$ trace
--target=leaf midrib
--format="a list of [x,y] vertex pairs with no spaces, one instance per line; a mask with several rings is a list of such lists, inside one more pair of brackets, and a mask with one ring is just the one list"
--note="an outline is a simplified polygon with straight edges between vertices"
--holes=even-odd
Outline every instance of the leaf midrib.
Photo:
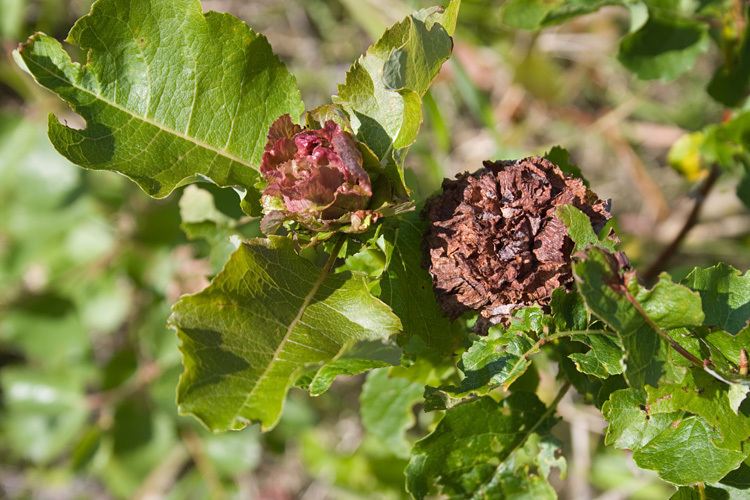
[[275,364],[294,331],[297,325],[302,318],[308,306],[327,277],[329,270],[329,265],[320,270],[320,274],[313,284],[311,289],[304,298],[295,317],[291,321],[284,336],[281,340],[270,361],[263,372],[258,378],[243,402],[235,413],[233,420],[235,420],[240,416],[243,409],[247,407],[248,403],[262,383]]
[[[257,170],[251,163],[217,147],[213,146],[186,134],[175,130],[151,119],[146,116],[138,115],[131,110],[120,105],[84,87],[77,85],[70,81],[49,70],[44,66],[36,62],[35,59],[27,55],[26,61],[30,62],[52,77],[66,84],[70,87],[89,95],[102,102],[130,116],[135,120],[140,120],[161,130],[181,138],[198,146],[211,151],[230,160]],[[76,106],[71,101],[67,101],[76,112]],[[194,106],[191,106],[191,115],[194,110]],[[233,130],[235,119],[232,123]],[[83,71],[79,67],[78,71]],[[62,69],[58,66],[55,67]]]

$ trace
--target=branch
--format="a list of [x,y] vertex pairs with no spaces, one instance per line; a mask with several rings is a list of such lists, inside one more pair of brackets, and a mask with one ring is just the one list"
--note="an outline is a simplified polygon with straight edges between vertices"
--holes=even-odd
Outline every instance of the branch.
[[651,265],[642,275],[643,279],[648,282],[653,281],[661,271],[665,268],[666,264],[679,247],[689,231],[693,228],[697,221],[699,213],[708,194],[714,185],[721,172],[718,166],[714,165],[696,197],[696,201],[689,215],[685,221],[680,231],[671,243],[661,251],[659,255]]

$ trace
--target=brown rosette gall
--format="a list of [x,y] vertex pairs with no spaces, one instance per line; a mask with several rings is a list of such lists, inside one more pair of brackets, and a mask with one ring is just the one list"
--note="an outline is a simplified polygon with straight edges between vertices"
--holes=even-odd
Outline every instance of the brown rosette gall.
[[370,178],[364,169],[362,155],[353,137],[332,120],[326,121],[322,129],[304,129],[292,122],[291,118],[287,113],[276,120],[270,128],[260,170],[268,185],[263,191],[261,201],[265,215],[261,224],[263,232],[270,235],[284,222],[293,221],[312,231],[330,231],[359,232],[364,231],[377,215],[366,209],[372,195],[372,188]]
[[427,200],[422,215],[430,221],[423,241],[426,265],[433,278],[433,287],[441,307],[447,316],[454,320],[466,311],[475,310],[481,313],[478,331],[486,330],[489,325],[503,322],[518,308],[533,305],[548,306],[553,289],[573,284],[570,253],[575,246],[567,235],[567,229],[556,213],[556,207],[572,204],[590,218],[594,230],[598,232],[610,218],[607,204],[585,186],[581,179],[568,177],[555,165],[540,156],[512,161],[484,162],[484,168],[472,174],[459,174],[455,180],[443,180],[443,193]]

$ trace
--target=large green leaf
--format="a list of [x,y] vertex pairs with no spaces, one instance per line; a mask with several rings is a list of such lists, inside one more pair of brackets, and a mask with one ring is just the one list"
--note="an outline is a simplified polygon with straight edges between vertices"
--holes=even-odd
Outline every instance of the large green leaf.
[[380,282],[381,289],[380,298],[392,307],[393,311],[400,317],[403,324],[403,333],[399,335],[399,343],[406,346],[414,335],[420,337],[428,347],[443,355],[450,355],[455,349],[462,332],[460,322],[452,322],[443,314],[433,292],[431,275],[422,267],[423,255],[421,245],[424,232],[427,222],[421,219],[416,211],[387,224],[380,244],[386,256],[386,271]]
[[75,64],[57,41],[41,33],[36,34],[16,52],[16,60],[43,86],[56,93],[86,120],[87,128],[80,130],[62,124],[51,114],[49,118],[49,138],[61,154],[84,168],[118,171],[133,179],[151,196],[164,197],[177,186],[200,174],[223,186],[249,187],[255,182],[268,128],[278,116],[288,113],[297,118],[304,109],[294,78],[272,52],[267,40],[231,15],[212,12],[203,14],[199,0],[98,0],[89,14],[76,23],[66,41],[83,49],[87,58],[85,65]]
[[720,433],[719,437],[714,438],[714,444],[719,448],[741,451],[744,443],[750,439],[750,417],[746,414],[750,412],[750,401],[735,411],[730,394],[730,386],[718,380],[707,373],[692,369],[679,384],[662,383],[658,388],[648,387],[648,401],[650,413],[660,413],[680,411],[684,411],[701,416]]
[[358,139],[366,144],[375,154],[383,166],[396,194],[402,197],[406,196],[406,188],[403,182],[403,158],[409,146],[414,142],[422,120],[421,109],[421,99],[438,73],[442,65],[450,56],[453,46],[452,37],[461,0],[452,0],[443,12],[434,7],[417,12],[390,28],[350,69],[343,84],[338,86],[338,95],[333,97],[333,102],[347,113],[351,125]]
[[708,23],[691,20],[673,12],[666,13],[655,9],[641,28],[625,37],[620,44],[618,58],[623,65],[642,79],[659,79],[669,82],[692,68],[700,54],[707,51],[709,46]]
[[260,421],[264,430],[273,427],[278,421],[286,392],[306,369],[332,361],[350,345],[359,340],[385,339],[400,329],[400,322],[385,304],[370,295],[364,275],[347,272],[330,274],[297,255],[290,239],[274,237],[267,240],[257,239],[244,244],[234,253],[222,272],[216,276],[209,287],[199,293],[184,297],[174,306],[171,321],[181,338],[185,369],[178,386],[178,402],[181,412],[193,414],[212,430],[243,428],[249,421]]
[[372,434],[396,456],[400,458],[408,458],[410,445],[404,434],[415,422],[413,407],[417,402],[421,401],[424,388],[423,384],[398,377],[390,377],[388,368],[371,371],[368,375],[360,397],[360,410],[363,424],[368,433]]
[[661,335],[672,329],[700,325],[704,318],[699,295],[683,286],[672,283],[664,273],[651,291],[639,286],[635,278],[621,274],[615,258],[605,250],[592,247],[587,253],[587,259],[574,262],[573,267],[579,289],[591,311],[606,323],[620,338],[624,351],[625,377],[631,387],[640,389],[646,384],[657,386],[662,378],[680,378],[679,369],[670,362],[669,344]]
[[417,499],[425,498],[431,492],[438,490],[454,499],[493,498],[499,499],[512,498],[526,490],[528,498],[555,498],[549,493],[551,489],[542,476],[531,475],[525,467],[514,472],[514,455],[532,434],[545,435],[556,421],[549,410],[533,393],[517,392],[497,403],[487,396],[449,410],[432,433],[415,444],[406,472],[407,490]]
[[741,41],[736,54],[729,50],[725,55],[725,61],[715,72],[707,88],[708,94],[723,105],[734,108],[742,103],[747,93],[750,82],[750,25],[746,25]]
[[[697,410],[707,414],[706,407],[713,405],[715,398],[707,397],[703,404],[696,403],[689,394],[700,388],[689,382],[675,385],[671,394],[667,388],[656,397],[652,387],[647,391],[630,389],[615,391],[602,408],[603,416],[610,422],[605,442],[618,448],[635,450],[634,459],[640,467],[655,470],[662,478],[675,484],[684,485],[699,482],[716,482],[738,466],[747,455],[749,451],[730,450],[717,446],[722,437],[721,432],[699,415],[692,415],[684,409]],[[684,392],[690,404],[680,404],[683,399],[677,392]],[[669,401],[675,396],[679,403],[672,405]],[[708,384],[713,383],[711,378],[706,375]]]
[[747,459],[739,468],[729,473],[717,483],[706,485],[702,493],[698,486],[688,487],[681,487],[669,500],[747,500],[750,496],[750,465]]
[[680,485],[686,485],[698,482],[714,483],[718,481],[731,471],[737,468],[747,456],[748,452],[719,449],[713,443],[712,438],[716,437],[716,433],[707,422],[700,417],[693,415],[676,421],[642,448],[634,453],[633,457],[639,467],[655,470],[664,480]]
[[750,273],[741,274],[738,270],[724,263],[719,263],[718,265],[705,269],[695,268],[681,283],[699,293],[701,297],[703,309],[706,316],[705,323],[710,326],[717,326],[731,334],[735,335],[748,325],[750,318]]

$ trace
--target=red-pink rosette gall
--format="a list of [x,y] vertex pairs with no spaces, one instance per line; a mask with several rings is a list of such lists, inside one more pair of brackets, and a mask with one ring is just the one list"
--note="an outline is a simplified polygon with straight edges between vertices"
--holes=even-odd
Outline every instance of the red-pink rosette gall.
[[332,120],[328,120],[321,129],[305,129],[293,123],[289,115],[283,115],[275,121],[270,128],[261,165],[261,172],[268,185],[263,191],[261,201],[265,215],[260,228],[269,235],[288,220],[312,231],[335,231],[355,233],[364,231],[377,215],[366,209],[373,193],[370,177],[363,167],[363,157],[353,136]]

